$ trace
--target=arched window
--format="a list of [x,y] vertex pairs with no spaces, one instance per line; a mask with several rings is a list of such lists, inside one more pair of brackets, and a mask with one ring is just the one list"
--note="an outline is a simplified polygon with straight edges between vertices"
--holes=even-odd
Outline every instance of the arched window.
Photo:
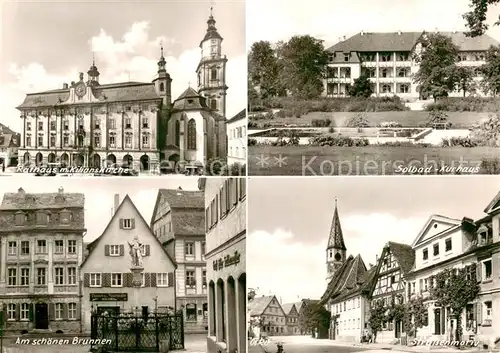
[[175,123],[175,144],[176,146],[180,146],[180,124],[179,120],[176,120]]
[[160,82],[160,90],[162,93],[165,89],[165,88],[163,81],[161,84]]
[[188,123],[187,134],[187,149],[191,150],[195,150],[196,148],[196,123],[194,119],[190,119]]
[[210,72],[211,72],[210,78],[212,79],[210,80],[217,80],[217,70],[216,68],[212,68]]

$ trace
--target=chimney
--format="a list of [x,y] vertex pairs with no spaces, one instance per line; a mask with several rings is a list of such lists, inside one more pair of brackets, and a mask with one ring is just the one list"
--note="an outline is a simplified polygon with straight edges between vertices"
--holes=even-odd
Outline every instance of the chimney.
[[67,83],[63,83],[63,89],[68,89],[69,88]]
[[339,42],[343,40],[342,39],[341,37],[338,37],[338,40]]
[[376,261],[378,264],[378,255],[376,255]]
[[344,34],[343,38],[344,42],[346,40],[346,36]]
[[436,34],[439,33],[438,28],[435,28],[435,32]]
[[65,191],[64,190],[62,186],[60,188],[59,186],[58,193],[61,194]]
[[362,30],[360,34],[362,37],[364,35],[364,31]]
[[400,29],[398,32],[398,35],[401,35],[402,33]]
[[23,188],[21,186],[18,190],[18,194],[23,195],[25,194],[25,192]]
[[120,198],[119,194],[115,194],[114,197],[114,201],[113,214],[115,214],[119,206],[120,202]]
[[178,190],[183,190],[181,186],[180,187],[179,185]]
[[75,81],[71,81],[71,86],[72,88],[75,84]]
[[374,267],[375,266],[371,263],[369,263],[369,267],[370,269]]

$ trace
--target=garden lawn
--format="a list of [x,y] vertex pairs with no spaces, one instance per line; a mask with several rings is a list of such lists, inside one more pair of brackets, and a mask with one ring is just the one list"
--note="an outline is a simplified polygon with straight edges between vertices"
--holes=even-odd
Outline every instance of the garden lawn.
[[[293,124],[307,126],[312,126],[312,120],[317,119],[332,119],[334,127],[338,127],[345,126],[345,122],[352,116],[361,113],[351,112],[311,112],[299,118],[291,117],[280,118],[276,117],[270,119],[250,120],[259,124],[270,123],[274,126],[278,125],[282,126],[286,124]],[[367,118],[369,125],[373,127],[382,122],[394,121],[399,123],[404,127],[418,127],[427,121],[429,112],[425,111],[390,111],[388,112],[366,112]],[[461,127],[468,128],[474,123],[491,115],[493,113],[481,112],[447,112],[450,121],[454,127]]]
[[[459,168],[464,168],[460,174],[464,175],[477,174],[488,174],[479,168],[483,159],[491,159],[500,158],[500,149],[487,147],[466,148],[462,147],[449,147],[443,148],[377,146],[355,147],[284,146],[282,147],[267,145],[263,146],[250,146],[248,152],[249,175],[303,175],[307,176],[322,175],[419,175],[458,174]],[[402,168],[411,167],[426,167],[426,171],[421,170],[411,171]],[[442,169],[443,165],[446,169]]]

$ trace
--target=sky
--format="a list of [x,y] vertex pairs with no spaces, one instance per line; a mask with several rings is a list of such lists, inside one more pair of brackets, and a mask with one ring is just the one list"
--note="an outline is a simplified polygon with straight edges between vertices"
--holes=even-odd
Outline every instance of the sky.
[[[333,45],[343,36],[349,37],[361,31],[374,32],[420,31],[433,31],[437,29],[441,31],[458,31],[465,30],[465,22],[461,15],[469,10],[468,5],[470,0],[450,0],[446,1],[424,0],[314,0],[306,2],[293,2],[285,0],[249,0],[247,4],[247,46],[250,47],[254,42],[262,40],[273,42],[282,40],[286,41],[294,35],[309,35],[325,41],[325,48]],[[491,25],[498,19],[500,12],[500,5],[489,9],[487,23]],[[487,33],[500,41],[500,27],[496,26]],[[272,26],[262,24],[272,24]]]
[[28,193],[57,192],[59,188],[63,186],[64,192],[75,193],[85,193],[85,224],[88,231],[84,237],[84,242],[90,242],[100,236],[111,219],[115,193],[120,195],[120,203],[128,195],[148,224],[151,219],[159,188],[170,189],[176,189],[180,187],[184,190],[198,190],[198,178],[158,178],[152,177],[134,179],[132,183],[128,178],[42,178],[31,178],[20,181],[13,178],[0,178],[0,198],[2,199],[5,192],[16,192],[21,187]]
[[431,215],[436,214],[459,219],[466,217],[478,219],[486,215],[482,212],[500,190],[500,179],[494,176],[424,177],[386,177],[382,177],[286,178],[261,178],[251,177],[248,183],[248,213],[247,260],[248,288],[257,289],[258,296],[274,294],[284,302],[296,302],[300,298],[320,299],[326,288],[326,248],[335,205],[335,197],[338,201],[338,210],[348,256],[361,255],[367,267],[375,262],[387,242],[392,241],[411,245]]
[[0,122],[21,133],[22,125],[19,112],[14,108],[23,102],[26,94],[63,87],[63,83],[78,81],[78,72],[86,73],[91,65],[94,53],[102,84],[130,81],[151,82],[157,73],[157,63],[160,56],[160,42],[163,42],[168,71],[172,78],[172,99],[176,98],[191,85],[194,89],[197,82],[195,70],[201,57],[199,45],[205,34],[211,5],[219,34],[223,37],[222,52],[227,55],[227,118],[232,117],[246,107],[246,89],[245,0],[218,1],[212,0],[182,1],[167,0],[147,1],[104,1],[54,0],[50,1],[36,0],[25,1],[1,0],[0,15]]

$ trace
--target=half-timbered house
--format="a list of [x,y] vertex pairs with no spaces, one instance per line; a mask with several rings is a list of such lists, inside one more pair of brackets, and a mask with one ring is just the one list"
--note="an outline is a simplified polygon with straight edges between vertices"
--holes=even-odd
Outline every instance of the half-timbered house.
[[286,314],[277,298],[273,295],[269,296],[265,296],[257,297],[248,303],[248,314],[251,320],[258,322],[261,330],[261,334],[272,336],[285,335],[287,332],[287,325]]
[[296,307],[295,303],[285,303],[287,304],[282,304],[283,311],[285,312],[286,318],[286,326],[287,324],[286,333],[289,335],[298,335],[300,334],[299,323],[298,324],[299,316],[299,312]]
[[[378,270],[376,276],[376,283],[372,295],[372,300],[371,305],[374,306],[379,302],[383,303],[385,307],[389,308],[394,305],[400,305],[404,303],[405,290],[404,275],[412,269],[415,258],[414,251],[410,245],[388,242],[384,247],[378,263]],[[377,342],[388,342],[396,339],[400,339],[404,328],[401,320],[394,319],[383,322],[382,331],[377,334]]]

